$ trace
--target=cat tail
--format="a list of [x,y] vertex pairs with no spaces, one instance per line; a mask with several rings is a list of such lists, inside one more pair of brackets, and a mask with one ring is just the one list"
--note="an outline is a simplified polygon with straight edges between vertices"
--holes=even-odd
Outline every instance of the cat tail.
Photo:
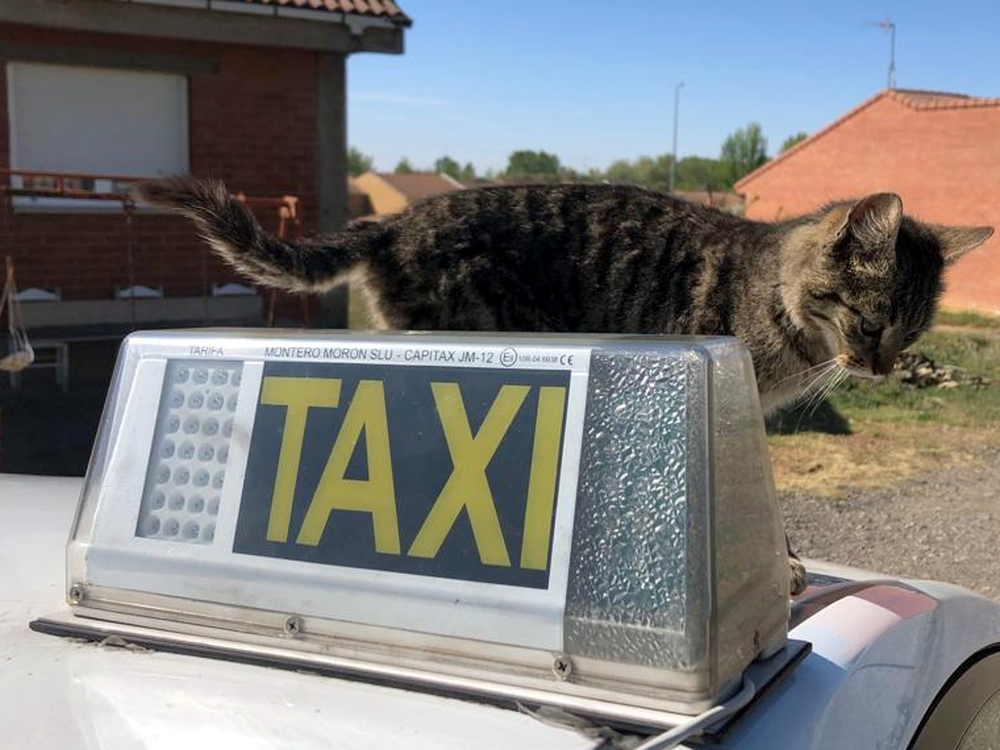
[[257,283],[293,292],[326,290],[344,281],[365,257],[385,238],[387,227],[375,222],[357,223],[338,233],[316,240],[298,241],[284,240],[264,230],[244,203],[232,196],[221,182],[178,176],[141,182],[137,186],[138,197],[152,204],[167,207],[191,219],[201,235],[219,256],[236,269]]

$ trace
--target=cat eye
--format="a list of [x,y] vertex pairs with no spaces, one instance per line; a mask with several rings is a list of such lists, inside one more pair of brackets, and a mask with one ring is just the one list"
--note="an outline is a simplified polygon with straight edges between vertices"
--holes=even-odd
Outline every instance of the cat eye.
[[847,306],[843,301],[839,294],[835,292],[817,292],[809,290],[808,293],[812,298],[818,301],[825,302]]
[[874,338],[880,337],[883,331],[883,327],[876,323],[862,316],[860,324],[860,331],[866,336]]
[[913,343],[919,336],[920,333],[914,332],[907,334],[904,338],[904,343],[907,344]]

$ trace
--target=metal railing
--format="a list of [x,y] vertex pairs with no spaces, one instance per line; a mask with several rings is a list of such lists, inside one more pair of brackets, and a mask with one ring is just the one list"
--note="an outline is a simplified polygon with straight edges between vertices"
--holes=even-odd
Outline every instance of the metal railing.
[[[134,260],[135,250],[132,228],[133,217],[138,205],[132,194],[131,186],[149,179],[145,177],[0,168],[0,195],[4,196],[9,211],[13,210],[13,199],[18,197],[108,201],[119,202],[122,208],[126,229],[127,275],[129,288],[135,286]],[[269,209],[277,211],[278,223],[276,234],[283,239],[298,237],[301,230],[300,198],[291,194],[274,197],[249,196],[240,191],[232,196],[255,211]],[[268,293],[266,320],[268,326],[274,325],[277,302],[277,292],[273,290]],[[208,282],[208,253],[203,256],[203,296],[205,300],[207,318]],[[302,296],[303,323],[307,328],[310,324],[310,310],[307,297]],[[136,301],[134,295],[130,300],[134,320]]]

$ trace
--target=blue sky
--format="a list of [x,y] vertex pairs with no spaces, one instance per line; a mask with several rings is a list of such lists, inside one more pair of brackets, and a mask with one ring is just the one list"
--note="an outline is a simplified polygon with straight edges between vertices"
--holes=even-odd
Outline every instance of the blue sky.
[[682,80],[678,153],[715,157],[725,135],[753,120],[761,122],[772,156],[788,134],[819,129],[886,85],[889,35],[872,24],[888,16],[897,24],[897,85],[1000,97],[1000,3],[984,1],[836,2],[679,2],[664,0],[398,0],[416,22],[408,32],[404,56],[353,55],[348,66],[349,142],[375,158],[378,169],[392,169],[402,155],[418,167],[430,166],[442,153],[484,169],[503,169],[509,152],[521,148],[548,150],[573,168],[604,167],[614,160],[671,151],[674,86]]

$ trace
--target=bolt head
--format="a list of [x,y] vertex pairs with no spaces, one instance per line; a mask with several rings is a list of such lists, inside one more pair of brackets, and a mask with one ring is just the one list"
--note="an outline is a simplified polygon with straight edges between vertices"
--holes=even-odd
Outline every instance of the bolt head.
[[77,583],[71,585],[68,592],[68,597],[71,604],[79,604],[85,599],[85,589],[83,585]]
[[552,669],[554,675],[561,680],[567,680],[572,672],[572,663],[569,657],[564,654],[558,654],[554,659]]
[[300,617],[292,615],[292,616],[287,617],[283,625],[283,629],[286,635],[295,637],[301,634],[303,630],[303,623]]

